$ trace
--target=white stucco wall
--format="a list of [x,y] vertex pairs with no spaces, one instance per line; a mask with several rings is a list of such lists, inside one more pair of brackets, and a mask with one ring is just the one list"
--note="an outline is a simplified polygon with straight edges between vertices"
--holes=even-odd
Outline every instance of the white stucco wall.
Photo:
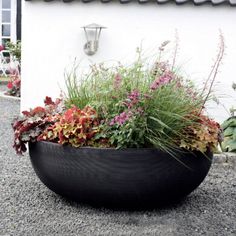
[[[41,104],[46,95],[57,97],[64,82],[64,70],[77,58],[81,62],[81,68],[85,68],[89,64],[103,61],[118,60],[125,62],[135,59],[135,48],[141,44],[146,55],[153,54],[163,40],[174,40],[176,28],[180,39],[180,48],[178,62],[192,79],[196,80],[207,77],[217,51],[219,30],[222,29],[227,47],[227,53],[220,71],[215,89],[217,95],[227,97],[222,100],[226,107],[230,107],[236,97],[231,87],[232,82],[236,80],[236,8],[225,6],[218,7],[206,6],[192,6],[188,5],[177,6],[168,4],[166,5],[130,3],[131,4],[108,3],[104,4],[97,1],[85,4],[77,1],[70,3],[63,3],[59,1],[49,2],[37,1],[27,2],[23,1],[22,36],[22,97],[21,110]],[[94,22],[108,27],[101,34],[99,50],[96,55],[90,57],[84,54],[83,47],[85,40],[84,30],[79,27]],[[228,116],[223,107],[219,106],[209,110],[211,115],[220,122]]]

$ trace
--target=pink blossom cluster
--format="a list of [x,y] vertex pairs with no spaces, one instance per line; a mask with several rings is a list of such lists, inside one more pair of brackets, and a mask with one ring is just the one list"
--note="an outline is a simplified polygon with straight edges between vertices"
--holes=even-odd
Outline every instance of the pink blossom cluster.
[[130,110],[129,112],[123,112],[120,114],[116,116],[111,120],[110,124],[111,126],[115,124],[123,125],[126,121],[128,121],[133,114]]
[[129,110],[128,112],[126,111],[127,112],[122,112],[122,113],[114,117],[111,121],[109,125],[112,126],[116,124],[122,125],[127,121],[131,119],[133,117],[142,115],[144,112],[143,108],[141,107],[139,107],[133,111]]
[[129,95],[128,93],[128,98],[126,102],[124,103],[129,109],[131,108],[139,102],[140,98],[140,92],[137,90],[133,90]]
[[114,80],[114,87],[115,89],[119,89],[121,85],[122,79],[121,75],[120,74],[116,74]]
[[133,91],[129,93],[125,102],[122,103],[128,108],[128,111],[125,111],[120,114],[115,116],[111,121],[110,124],[109,122],[110,126],[113,126],[115,124],[123,125],[123,124],[131,118],[137,115],[143,114],[144,111],[142,107],[137,107],[139,108],[134,107],[140,100],[140,92],[137,90],[133,90]]
[[151,90],[155,90],[164,85],[170,83],[170,82],[173,78],[173,74],[171,73],[165,73],[165,74],[161,76],[156,78],[153,82],[150,87]]

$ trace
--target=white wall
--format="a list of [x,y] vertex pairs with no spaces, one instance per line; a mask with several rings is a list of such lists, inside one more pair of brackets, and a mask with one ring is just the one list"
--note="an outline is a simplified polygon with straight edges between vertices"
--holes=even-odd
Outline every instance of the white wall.
[[[232,92],[231,85],[232,81],[236,81],[236,8],[225,6],[216,7],[208,6],[195,6],[185,5],[177,6],[169,4],[165,5],[158,5],[154,3],[140,5],[135,2],[130,4],[108,3],[104,4],[97,1],[87,4],[76,1],[69,3],[63,3],[59,1],[48,2],[38,1],[27,2],[23,1],[22,38],[23,42],[22,63],[22,100],[21,108],[24,109],[41,104],[46,95],[57,97],[60,92],[59,84],[63,87],[64,77],[64,70],[72,64],[75,58],[82,62],[80,68],[84,68],[91,62],[97,62],[115,60],[120,60],[124,62],[131,61],[135,56],[135,50],[141,43],[145,53],[152,55],[163,40],[174,40],[176,28],[180,39],[180,48],[178,62],[193,80],[201,79],[207,77],[218,47],[219,27],[224,34],[227,47],[227,54],[220,72],[215,89],[217,95],[228,97],[225,101],[227,107],[231,107],[233,100],[229,96],[236,98],[236,93]],[[94,22],[108,27],[101,34],[99,51],[92,57],[86,56],[82,49],[85,42],[85,36],[83,31],[80,27]],[[221,106],[208,111],[219,121],[225,119],[228,115]]]

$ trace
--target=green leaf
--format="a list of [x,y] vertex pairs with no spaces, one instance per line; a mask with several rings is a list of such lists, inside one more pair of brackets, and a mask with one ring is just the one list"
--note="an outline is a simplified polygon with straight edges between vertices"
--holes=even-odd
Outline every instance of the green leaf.
[[233,140],[232,138],[226,137],[228,138],[225,138],[223,142],[221,144],[222,151],[227,152],[236,152],[236,140]]
[[230,118],[223,122],[223,124],[221,126],[223,129],[224,130],[229,127],[236,127],[236,117],[230,117]]
[[225,137],[233,135],[234,131],[236,132],[236,129],[233,127],[227,127],[224,131],[224,135]]
[[171,130],[171,128],[159,119],[155,117],[151,116],[149,116],[149,120],[150,119],[156,122],[161,125],[160,130],[160,131],[164,131],[163,130],[165,127],[166,129]]

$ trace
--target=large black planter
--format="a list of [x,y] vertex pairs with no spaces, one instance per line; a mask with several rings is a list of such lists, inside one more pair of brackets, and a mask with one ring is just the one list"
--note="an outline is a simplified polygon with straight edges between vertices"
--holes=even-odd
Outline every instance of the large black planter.
[[200,153],[192,153],[186,152],[174,157],[164,152],[154,149],[128,149],[122,150],[95,148],[74,148],[60,145],[48,142],[29,143],[29,150],[32,164],[36,173],[42,182],[50,189],[56,193],[82,203],[87,203],[91,205],[118,208],[131,208],[135,207],[142,208],[157,206],[166,203],[179,200],[194,190],[204,179],[208,172],[211,165],[212,155],[210,152],[205,155]]

